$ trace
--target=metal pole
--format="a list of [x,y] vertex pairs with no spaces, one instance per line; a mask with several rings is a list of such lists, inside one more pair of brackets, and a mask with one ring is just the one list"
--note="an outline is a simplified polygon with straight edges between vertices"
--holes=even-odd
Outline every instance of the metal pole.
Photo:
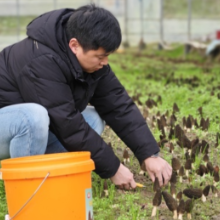
[[192,40],[191,39],[191,14],[192,4],[191,0],[188,0],[188,41]]
[[164,40],[164,36],[163,25],[163,14],[164,0],[160,0],[160,40],[163,45]]
[[144,31],[143,17],[143,0],[140,0],[140,12],[141,26],[141,38],[142,40],[144,36],[144,32],[143,29]]
[[190,40],[191,42],[191,6],[192,8],[191,2],[192,4],[191,0],[188,0],[188,26],[187,35],[188,41],[185,45],[185,56],[190,53],[191,49]]
[[141,37],[139,43],[139,51],[141,51],[146,48],[146,45],[144,41],[144,7],[143,0],[140,0],[140,15],[141,25],[140,23],[141,29]]
[[125,35],[124,40],[125,38],[124,43],[125,44],[123,44],[125,48],[128,47],[129,47],[128,36],[128,0],[124,0],[124,11],[125,9],[124,14],[124,37]]
[[16,0],[16,10],[17,24],[17,30],[16,28],[17,35],[17,39],[19,42],[20,36],[20,9],[19,0]]
[[128,12],[128,0],[125,0],[125,15],[124,19],[125,17],[124,23],[125,21],[125,41],[127,41],[128,29],[128,16],[127,18]]

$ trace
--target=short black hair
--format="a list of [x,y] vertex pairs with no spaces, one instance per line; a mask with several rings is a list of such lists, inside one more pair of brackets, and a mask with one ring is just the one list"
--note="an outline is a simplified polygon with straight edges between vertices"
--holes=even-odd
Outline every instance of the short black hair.
[[115,51],[120,45],[121,41],[121,31],[120,26],[117,20],[111,12],[103,8],[95,6],[94,4],[89,4],[91,5],[86,5],[79,8],[75,10],[68,20],[66,26],[66,31],[68,42],[69,42],[71,38],[76,38],[82,47],[84,51],[92,50],[96,50],[101,47],[108,53]]

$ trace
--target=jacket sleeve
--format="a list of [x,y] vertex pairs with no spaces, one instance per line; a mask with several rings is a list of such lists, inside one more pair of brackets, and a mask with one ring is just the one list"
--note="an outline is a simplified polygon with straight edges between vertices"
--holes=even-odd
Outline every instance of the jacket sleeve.
[[91,102],[95,107],[101,116],[122,140],[133,152],[139,161],[140,164],[147,158],[154,154],[159,152],[159,148],[153,136],[139,110],[132,100],[128,95],[124,88],[109,67],[108,73],[100,80]]
[[51,55],[45,55],[34,59],[31,63],[24,68],[20,77],[18,85],[23,98],[25,102],[33,102],[38,103],[45,107],[48,111],[50,119],[50,127],[63,145],[68,151],[91,151],[91,157],[95,163],[95,171],[103,178],[108,178],[113,176],[116,172],[119,166],[120,162],[112,150],[103,140],[85,121],[80,112],[76,109],[71,89],[61,67],[63,62],[57,58],[56,59]]

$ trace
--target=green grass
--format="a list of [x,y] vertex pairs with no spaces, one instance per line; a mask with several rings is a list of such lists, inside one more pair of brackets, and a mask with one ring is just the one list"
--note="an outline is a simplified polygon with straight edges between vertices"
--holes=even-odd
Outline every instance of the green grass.
[[25,34],[26,32],[26,27],[29,23],[29,22],[33,20],[36,16],[18,16],[20,17],[13,16],[7,17],[9,16],[0,16],[0,35],[14,35],[18,33],[18,32],[21,34]]
[[5,194],[4,183],[1,179],[0,182],[0,220],[4,220],[5,218],[5,214],[7,214],[7,210],[6,199]]
[[[117,76],[128,92],[130,96],[140,94],[140,100],[143,106],[139,106],[140,109],[144,108],[146,100],[150,97],[156,101],[159,94],[162,98],[162,103],[152,109],[151,114],[155,114],[159,111],[164,114],[167,110],[172,113],[173,102],[177,103],[181,111],[177,114],[178,122],[181,122],[182,117],[191,114],[199,120],[200,118],[197,109],[202,105],[205,118],[210,117],[210,127],[207,134],[200,129],[194,130],[193,135],[204,138],[209,141],[212,149],[209,156],[214,165],[219,165],[219,159],[220,147],[213,149],[213,144],[215,140],[215,135],[219,130],[219,124],[220,100],[217,95],[219,93],[220,77],[220,65],[216,62],[211,63],[196,52],[185,56],[183,46],[175,45],[175,49],[171,51],[159,51],[155,50],[155,45],[149,45],[147,49],[141,53],[137,52],[137,48],[131,48],[122,54],[116,53],[111,55],[109,59],[110,65]],[[100,179],[94,172],[92,176],[94,213],[95,219],[102,220],[139,220],[150,219],[152,207],[152,198],[154,194],[152,190],[152,184],[149,177],[140,177],[137,173],[141,170],[138,163],[131,153],[131,163],[127,165],[134,174],[136,180],[147,185],[147,188],[141,189],[137,189],[136,191],[128,192],[117,190],[110,180],[107,180],[108,185],[109,197],[103,196],[104,180]],[[210,216],[218,214],[220,209],[219,202],[219,198],[210,198],[209,203],[204,204],[199,201],[196,203],[193,214],[193,219],[210,219]],[[122,160],[122,151],[126,147],[110,129],[106,129],[102,137],[107,142],[111,142],[117,156]],[[1,180],[0,185],[0,220],[3,220],[4,215],[7,211],[3,183]],[[204,179],[197,176],[194,169],[191,175],[193,186],[198,187]],[[160,219],[161,212],[166,217],[171,217],[172,215],[167,209],[165,205],[159,209],[156,219]],[[171,164],[172,154],[164,147],[161,151],[164,158]],[[176,155],[183,161],[184,155],[184,151],[175,145],[174,155]],[[149,127],[158,142],[159,140],[160,131],[156,128]],[[196,159],[195,166],[198,167],[201,160],[201,154]],[[211,204],[210,200],[217,206],[213,209],[209,209]],[[205,180],[210,184],[212,179],[209,175]],[[179,190],[184,184],[177,184]],[[169,191],[169,187],[164,187],[164,190]],[[213,89],[214,95],[210,96]]]
[[[196,53],[192,54],[188,57],[179,61],[183,54],[182,46],[178,46],[174,51],[155,51],[156,57],[150,58],[146,55],[151,52],[145,52],[140,56],[134,55],[128,53],[124,55],[118,54],[114,54],[110,60],[111,66],[131,96],[138,93],[141,94],[140,100],[144,103],[150,97],[156,100],[158,95],[162,96],[162,104],[158,108],[161,112],[165,112],[167,110],[171,110],[175,101],[180,108],[179,118],[190,114],[198,118],[198,113],[197,109],[201,106],[203,106],[203,110],[205,117],[209,117],[214,123],[210,131],[216,131],[216,125],[214,122],[219,123],[216,116],[218,116],[220,100],[217,98],[218,89],[216,89],[220,82],[219,65],[214,63],[210,64],[212,68],[211,68],[208,73],[203,69],[208,65],[204,59]],[[210,96],[211,90],[215,91],[215,96]],[[190,80],[194,81],[195,86],[189,83]],[[197,60],[196,64],[192,63],[191,60]],[[120,64],[116,61],[120,59]],[[170,61],[170,57],[174,58]],[[164,59],[160,60],[161,56]]]
[[[113,70],[127,90],[130,95],[140,94],[140,100],[144,106],[146,100],[150,97],[156,101],[159,94],[162,98],[162,104],[159,104],[158,107],[152,109],[151,114],[156,114],[157,110],[164,114],[168,109],[171,113],[174,101],[178,104],[180,111],[177,115],[179,121],[181,124],[181,118],[190,114],[200,120],[197,109],[202,105],[205,118],[210,117],[210,127],[207,134],[199,129],[192,132],[201,139],[207,138],[210,141],[214,141],[214,136],[219,130],[219,119],[220,101],[217,96],[220,79],[219,69],[220,65],[216,62],[211,63],[203,56],[199,53],[195,52],[185,56],[183,46],[175,45],[175,49],[171,51],[159,51],[155,50],[155,45],[152,45],[140,54],[133,48],[123,54],[115,54],[110,57],[110,63]],[[141,192],[138,197],[139,199],[137,207],[135,201],[131,202],[129,208],[127,206],[130,194],[122,195],[115,191],[114,203],[118,205],[121,211],[116,215],[114,215],[115,211],[111,207],[107,210],[98,205],[94,207],[95,213],[95,217],[99,219],[132,219],[131,210],[135,219],[149,219],[151,214],[152,204],[152,195],[144,197]],[[210,215],[217,214],[215,209],[211,214],[207,209],[207,205],[200,202],[196,202],[193,219],[198,217],[201,210],[201,219],[210,219]],[[205,179],[199,177],[195,174],[196,168],[191,175],[193,187],[200,187],[200,183]],[[164,158],[170,163],[172,156],[165,148],[161,150]],[[139,170],[137,163],[134,159],[133,166],[128,165],[133,172],[137,174]],[[210,151],[210,159],[214,164],[218,163],[218,155],[216,159],[214,151]],[[155,138],[159,141],[160,130],[151,128]],[[177,148],[174,154],[183,159],[185,154]],[[197,169],[202,159],[202,154],[196,158],[195,166]],[[117,142],[114,144],[116,153],[118,148],[122,148],[127,146],[118,146]],[[212,184],[212,179],[210,176],[206,178],[207,183]],[[147,204],[147,209],[140,209],[141,204]],[[150,185],[146,190],[152,193]],[[103,137],[105,138],[109,140],[109,134]],[[182,184],[178,184],[178,188],[182,188]],[[211,89],[215,94],[211,96]],[[95,202],[99,200],[95,195]],[[127,207],[126,212],[124,212],[124,207]],[[166,215],[171,216],[166,210]],[[193,85],[189,81],[195,81]],[[166,186],[165,190],[170,191]],[[219,152],[218,147],[215,152]],[[94,185],[99,184],[94,181]],[[137,211],[139,216],[135,216]],[[110,140],[114,141],[113,136]],[[160,219],[158,215],[156,219]]]

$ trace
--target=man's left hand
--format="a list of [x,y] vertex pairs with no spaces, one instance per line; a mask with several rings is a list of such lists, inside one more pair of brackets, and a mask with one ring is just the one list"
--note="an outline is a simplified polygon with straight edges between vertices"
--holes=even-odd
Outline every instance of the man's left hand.
[[169,164],[169,163],[165,161],[165,160],[160,157],[150,157],[144,160],[145,168],[148,173],[150,177],[153,182],[155,181],[155,177],[157,177],[159,181],[160,185],[161,186],[166,185],[169,181],[171,177],[172,173],[172,168]]

